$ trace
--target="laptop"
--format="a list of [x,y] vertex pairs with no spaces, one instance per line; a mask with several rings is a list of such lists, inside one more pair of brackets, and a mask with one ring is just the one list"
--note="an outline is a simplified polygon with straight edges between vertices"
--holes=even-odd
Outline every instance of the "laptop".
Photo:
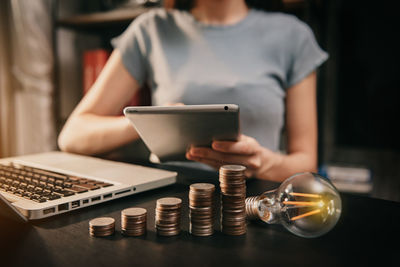
[[177,174],[178,173],[159,169],[124,163],[62,152],[55,151],[44,153],[0,159],[0,216],[5,215],[21,220],[36,220],[86,207],[130,195],[165,186],[175,183]]

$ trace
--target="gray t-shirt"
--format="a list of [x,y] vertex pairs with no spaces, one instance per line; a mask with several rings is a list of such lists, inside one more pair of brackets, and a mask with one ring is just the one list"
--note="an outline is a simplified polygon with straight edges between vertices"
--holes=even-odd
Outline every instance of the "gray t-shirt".
[[124,33],[112,41],[114,47],[121,52],[123,63],[132,76],[141,84],[147,81],[152,91],[152,105],[162,105],[167,103],[182,102],[186,104],[236,104],[240,106],[240,115],[241,133],[254,137],[261,145],[274,151],[278,150],[281,130],[284,124],[285,100],[286,90],[303,79],[327,59],[327,54],[320,49],[309,27],[293,16],[280,13],[274,13],[251,9],[246,17],[235,25],[221,26],[206,25],[196,20],[189,12],[176,10],[155,9],[135,19]]

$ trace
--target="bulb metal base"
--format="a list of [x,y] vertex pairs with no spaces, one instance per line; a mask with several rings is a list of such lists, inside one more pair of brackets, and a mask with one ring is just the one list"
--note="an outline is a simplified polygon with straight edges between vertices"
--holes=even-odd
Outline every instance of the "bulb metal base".
[[260,219],[259,210],[258,212],[259,207],[259,203],[260,197],[258,196],[254,196],[246,198],[245,202],[246,206],[245,208],[246,210],[246,218],[252,220],[256,219]]

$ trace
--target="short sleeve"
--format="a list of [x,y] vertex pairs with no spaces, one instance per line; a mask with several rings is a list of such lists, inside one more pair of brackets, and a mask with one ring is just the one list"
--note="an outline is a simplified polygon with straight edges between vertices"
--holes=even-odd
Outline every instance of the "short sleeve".
[[148,49],[146,42],[146,34],[145,30],[144,25],[146,18],[146,13],[133,21],[125,31],[119,36],[111,40],[113,47],[118,50],[121,54],[123,63],[125,67],[128,71],[136,80],[139,84],[141,86],[147,78],[147,74],[146,53]]
[[316,69],[323,63],[327,60],[328,54],[321,49],[318,44],[311,29],[307,25],[302,22],[298,21],[299,22],[292,37],[293,39],[291,40],[292,44],[291,63],[288,70],[287,75],[287,79],[286,88],[289,88],[299,82]]

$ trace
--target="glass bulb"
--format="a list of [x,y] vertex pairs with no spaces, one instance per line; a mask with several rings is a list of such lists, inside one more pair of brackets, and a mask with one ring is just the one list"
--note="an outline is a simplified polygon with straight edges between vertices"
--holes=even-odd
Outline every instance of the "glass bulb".
[[255,196],[246,198],[246,214],[248,219],[260,219],[269,224],[279,223],[295,235],[308,238],[321,236],[331,230],[336,224],[340,217],[341,211],[341,199],[339,193],[329,180],[317,174],[307,172],[293,175],[284,181],[278,189],[265,192],[259,196]]

